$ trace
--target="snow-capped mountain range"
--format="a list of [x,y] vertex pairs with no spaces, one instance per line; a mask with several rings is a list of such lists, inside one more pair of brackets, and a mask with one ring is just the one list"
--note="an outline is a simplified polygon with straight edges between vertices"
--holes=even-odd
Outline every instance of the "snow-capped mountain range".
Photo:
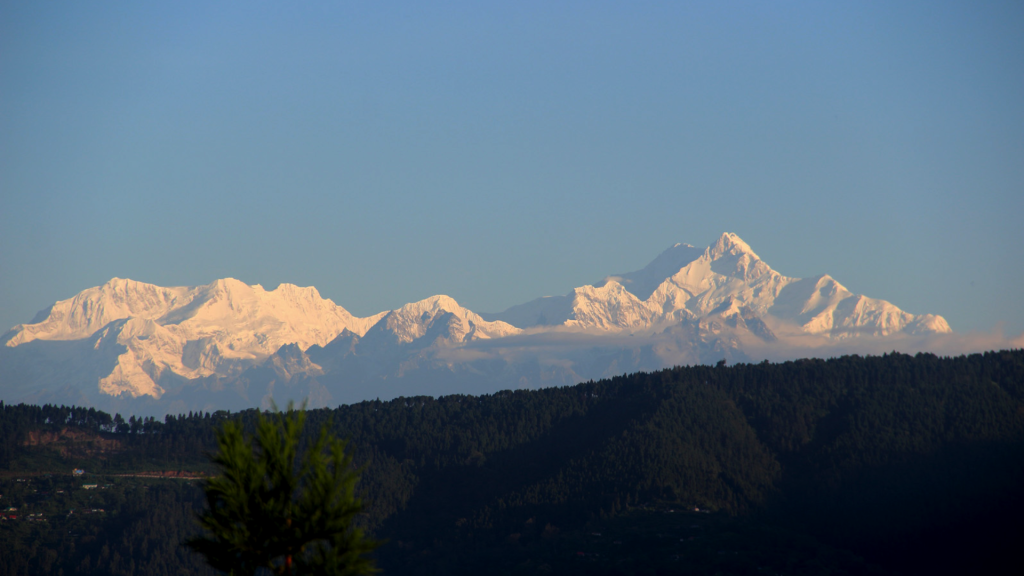
[[755,316],[770,316],[796,325],[805,332],[841,338],[857,334],[887,335],[899,332],[949,332],[950,328],[942,317],[928,314],[917,316],[905,312],[888,302],[853,294],[828,275],[806,279],[786,277],[771,269],[736,234],[724,233],[713,246],[701,250],[687,244],[678,244],[666,250],[642,270],[607,278],[597,286],[583,286],[564,296],[541,298],[486,317],[507,322],[521,328],[554,324],[586,329],[615,330],[641,330],[669,322],[700,319],[714,313],[735,314],[745,309]]
[[317,405],[397,395],[491,392],[502,388],[562,384],[629,371],[723,359],[746,360],[752,347],[799,337],[828,341],[951,332],[942,316],[910,314],[885,301],[853,294],[828,275],[802,279],[784,276],[771,269],[737,235],[726,233],[713,245],[702,250],[686,244],[671,246],[641,270],[607,277],[597,284],[578,287],[566,295],[540,298],[494,314],[476,314],[443,294],[360,319],[312,289],[283,284],[271,290],[226,278],[204,286],[168,288],[117,278],[42,310],[31,323],[15,326],[0,339],[0,398],[9,401],[59,401],[107,406],[121,402],[157,413],[184,409],[239,408],[297,396]]

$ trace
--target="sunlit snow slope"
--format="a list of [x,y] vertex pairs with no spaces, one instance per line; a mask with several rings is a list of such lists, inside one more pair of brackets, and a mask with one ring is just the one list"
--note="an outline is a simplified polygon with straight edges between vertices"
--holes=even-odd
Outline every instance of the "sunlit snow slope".
[[[159,396],[164,392],[158,383],[165,370],[188,379],[217,374],[227,374],[254,361],[264,359],[286,344],[295,344],[304,349],[314,345],[324,345],[346,329],[357,334],[364,334],[384,313],[366,318],[357,318],[330,300],[321,298],[316,289],[284,284],[269,292],[258,285],[249,286],[235,279],[222,279],[205,286],[167,288],[115,277],[104,285],[86,290],[70,299],[58,302],[38,315],[35,323],[16,326],[4,338],[5,347],[15,347],[39,340],[46,341],[91,340],[98,356],[111,349],[119,352],[113,370],[96,383],[102,392],[112,395],[122,394]],[[116,342],[120,347],[103,346],[106,341]]]

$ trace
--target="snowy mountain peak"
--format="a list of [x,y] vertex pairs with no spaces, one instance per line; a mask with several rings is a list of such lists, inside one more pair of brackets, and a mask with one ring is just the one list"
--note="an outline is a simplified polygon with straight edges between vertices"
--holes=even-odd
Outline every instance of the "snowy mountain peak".
[[706,257],[711,261],[711,271],[725,276],[739,279],[745,282],[753,282],[767,274],[774,274],[770,267],[760,259],[756,253],[741,239],[737,235],[730,233],[724,233],[715,244],[709,247],[706,252]]
[[246,291],[251,289],[258,288],[262,290],[262,286],[258,284],[250,286],[236,279],[229,277],[221,279],[219,279],[213,282],[210,286],[225,292]]
[[567,296],[539,299],[490,316],[523,328],[540,325],[557,325],[605,331],[635,331],[684,320],[694,320],[724,313],[734,315],[742,308],[744,318],[767,316],[795,325],[805,332],[839,338],[862,334],[886,335],[907,330],[946,332],[948,328],[943,319],[920,320],[887,302],[854,295],[828,275],[803,280],[784,276],[771,269],[738,235],[726,232],[712,245],[702,250],[687,244],[675,244],[657,256],[650,264],[638,271],[605,278],[597,287],[585,286],[576,289]]
[[153,319],[159,317],[189,300],[189,288],[166,288],[127,279],[114,278],[102,285],[88,289],[67,300],[58,302],[39,313],[31,324],[24,324],[13,327],[4,338],[6,346],[13,347],[36,339],[51,340],[75,340],[88,337],[113,321],[134,317]]
[[426,335],[436,319],[446,314],[451,314],[453,322],[449,339],[460,343],[468,337],[475,339],[501,337],[518,333],[522,331],[503,321],[488,322],[474,312],[460,306],[452,297],[444,295],[436,295],[420,301],[408,304],[387,314],[373,330],[385,330],[395,336],[400,344],[409,343]]
[[450,312],[458,314],[462,314],[469,311],[460,306],[454,299],[446,295],[435,295],[420,301],[406,304],[392,313],[396,315],[411,316],[418,316],[425,313],[433,315],[439,312]]
[[607,280],[602,287],[585,286],[574,289],[572,304],[572,317],[565,322],[566,326],[588,329],[592,328],[606,330],[644,328],[650,325],[655,316],[654,312],[642,301],[615,280]]
[[620,283],[635,296],[642,300],[648,299],[661,283],[667,278],[675,274],[686,265],[701,257],[706,251],[687,244],[677,243],[660,254],[643,269],[633,272],[609,277],[605,280],[614,279]]
[[727,232],[722,234],[716,243],[707,249],[712,260],[716,260],[727,254],[731,254],[735,255],[744,254],[748,255],[753,259],[760,260],[756,253],[737,235],[733,233]]
[[221,279],[204,286],[166,288],[127,279],[114,278],[100,286],[88,289],[70,299],[58,302],[37,316],[38,323],[15,326],[4,338],[6,348],[12,348],[34,341],[95,339],[95,349],[103,353],[96,360],[108,366],[98,382],[100,391],[113,395],[119,394],[161,396],[162,388],[156,383],[166,371],[188,379],[230,373],[246,363],[262,360],[287,344],[294,344],[304,350],[313,345],[325,345],[346,329],[361,336],[385,314],[358,319],[332,301],[321,298],[316,289],[284,284],[271,291],[230,278]]

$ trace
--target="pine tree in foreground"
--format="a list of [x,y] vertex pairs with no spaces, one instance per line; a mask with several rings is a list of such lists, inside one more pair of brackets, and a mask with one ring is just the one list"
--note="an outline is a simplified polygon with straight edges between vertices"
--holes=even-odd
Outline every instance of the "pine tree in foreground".
[[374,561],[366,555],[378,545],[353,524],[354,517],[362,511],[361,501],[354,496],[354,489],[360,473],[352,469],[352,457],[345,451],[346,443],[332,436],[324,424],[313,444],[303,454],[299,454],[299,444],[305,418],[305,413],[290,406],[287,411],[270,417],[259,416],[255,436],[246,437],[239,422],[229,421],[217,432],[218,451],[213,455],[213,462],[221,466],[222,474],[207,481],[205,488],[208,509],[199,515],[199,522],[209,534],[186,542],[189,547],[202,554],[213,568],[234,575],[248,575],[267,570],[274,574],[289,575],[311,574],[334,575],[355,575],[375,573]]

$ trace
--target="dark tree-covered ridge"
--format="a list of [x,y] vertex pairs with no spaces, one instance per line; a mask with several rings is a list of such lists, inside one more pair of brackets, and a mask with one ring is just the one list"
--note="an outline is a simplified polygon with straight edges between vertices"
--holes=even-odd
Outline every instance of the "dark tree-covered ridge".
[[[558,540],[645,506],[695,507],[786,528],[900,571],[955,567],[978,569],[1002,559],[1023,534],[1013,518],[1024,511],[1020,488],[1024,483],[1024,351],[1002,351],[951,358],[902,354],[772,363],[685,367],[628,375],[569,387],[501,392],[492,395],[399,398],[307,412],[311,430],[330,420],[335,434],[348,439],[356,464],[366,466],[358,490],[369,510],[362,522],[376,537],[390,540],[378,553],[380,567],[397,574],[472,573],[485,561],[514,554],[560,554]],[[53,465],[87,465],[97,473],[147,469],[209,471],[203,454],[213,448],[215,426],[224,419],[238,419],[251,431],[256,412],[171,415],[161,422],[64,407],[2,406],[0,464],[10,471]],[[26,447],[29,435],[84,430],[94,439],[119,443],[107,450],[54,452],[57,448],[87,441],[67,439]]]

